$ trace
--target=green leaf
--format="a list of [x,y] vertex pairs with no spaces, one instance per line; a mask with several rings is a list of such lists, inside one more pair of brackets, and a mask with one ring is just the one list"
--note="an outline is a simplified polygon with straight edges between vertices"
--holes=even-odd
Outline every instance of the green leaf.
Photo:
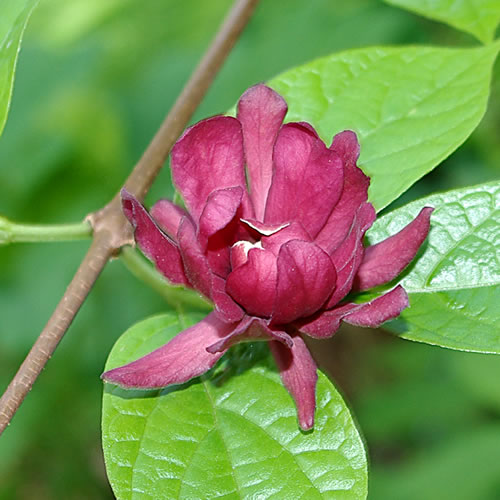
[[270,81],[270,85],[285,97],[289,105],[288,121],[307,121],[314,125],[321,137],[328,143],[334,134],[346,129],[354,130],[358,134],[361,145],[360,165],[371,178],[369,198],[378,210],[386,206],[461,145],[479,123],[486,109],[492,67],[500,46],[496,45],[471,49],[450,49],[430,47],[383,48],[379,47],[349,51],[329,56],[291,70]]
[[38,0],[3,0],[0,9],[0,135],[2,132],[7,118],[12,92],[16,64],[22,36],[29,17]]
[[[108,475],[115,494],[121,500],[135,498],[169,499],[174,498],[235,498],[284,499],[301,497],[310,499],[337,498],[358,500],[367,497],[367,465],[363,444],[347,407],[329,380],[320,372],[317,393],[316,425],[314,431],[305,434],[299,430],[294,405],[269,358],[266,346],[261,343],[231,348],[232,357],[226,358],[209,375],[179,387],[147,392],[127,391],[107,384],[104,391],[102,428],[104,453]],[[186,326],[180,317],[168,314],[147,319],[133,326],[118,340],[110,354],[106,370],[132,360],[165,343]]]
[[500,353],[500,271],[500,181],[447,192],[430,196],[409,204],[378,219],[367,235],[369,243],[373,244],[397,232],[415,217],[423,206],[436,207],[431,219],[431,229],[427,240],[416,259],[399,279],[409,294],[411,307],[405,310],[397,320],[384,325],[404,338],[455,349],[481,352]]
[[411,307],[402,312],[401,317],[383,326],[406,339],[427,343],[453,349],[476,352],[500,354],[500,316],[499,312],[500,296],[500,286],[496,286],[432,293],[409,293]]
[[397,232],[414,219],[423,206],[428,206],[436,208],[431,217],[431,229],[422,253],[404,274],[401,282],[408,292],[429,292],[495,285],[500,284],[500,240],[499,235],[500,213],[500,180],[491,183],[454,190],[429,196],[408,204],[387,214],[377,220],[367,234],[368,244],[374,244]]
[[485,43],[492,41],[497,27],[500,21],[500,2],[497,0],[384,0],[386,3],[406,9],[431,19],[444,22],[455,28],[469,33],[473,35],[481,41]]

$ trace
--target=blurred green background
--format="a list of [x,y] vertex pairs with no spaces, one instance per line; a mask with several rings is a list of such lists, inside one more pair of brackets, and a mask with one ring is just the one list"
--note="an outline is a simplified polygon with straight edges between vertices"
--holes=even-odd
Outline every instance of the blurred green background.
[[[227,0],[142,0],[42,0],[28,25],[19,61],[11,111],[0,145],[0,214],[20,222],[48,223],[77,221],[109,200],[122,183],[176,97],[231,3]],[[371,460],[370,499],[460,499],[491,500],[500,498],[500,358],[450,351],[396,339],[385,333],[344,329],[317,353],[346,396],[366,438]],[[109,264],[60,347],[0,441],[0,499],[66,499],[113,498],[105,474],[100,446],[101,372],[112,344],[125,329],[140,319],[169,308],[159,296],[135,279],[117,259]],[[195,119],[229,110],[246,87],[267,79],[288,68],[332,52],[366,45],[403,44],[476,45],[474,38],[384,4],[379,0],[314,0],[262,1],[253,19],[197,113]],[[5,387],[58,302],[89,243],[18,244],[0,248],[0,387]],[[500,156],[500,71],[497,63],[489,111],[479,128],[460,150],[409,191],[398,204],[431,192],[486,181],[499,177]],[[168,169],[164,169],[147,199],[173,194]]]

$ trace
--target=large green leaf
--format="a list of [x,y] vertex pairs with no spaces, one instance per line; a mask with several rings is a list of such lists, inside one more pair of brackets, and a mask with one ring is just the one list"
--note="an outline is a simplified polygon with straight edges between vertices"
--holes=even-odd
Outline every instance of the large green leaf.
[[436,207],[431,219],[431,230],[426,243],[417,259],[402,275],[400,281],[409,293],[411,307],[404,311],[398,319],[385,326],[408,339],[440,345],[444,347],[481,352],[500,353],[500,243],[500,181],[483,185],[451,191],[430,196],[409,204],[378,219],[367,235],[369,242],[373,244],[397,232],[413,218],[424,205]]
[[[317,394],[316,424],[312,432],[304,433],[299,430],[294,405],[269,359],[266,345],[257,344],[249,348],[231,350],[233,355],[208,376],[180,387],[148,392],[126,391],[110,385],[106,386],[103,399],[103,445],[108,477],[119,500],[137,498],[171,499],[176,498],[236,498],[282,499],[297,498],[319,499],[323,498],[362,499],[367,495],[367,465],[363,444],[347,407],[329,380],[320,373]],[[106,369],[131,361],[166,342],[185,326],[183,318],[168,314],[148,319],[133,326],[118,340],[109,357]]]
[[13,83],[16,64],[22,36],[27,22],[31,12],[38,0],[3,0],[0,5],[0,135],[2,132],[6,121],[12,93]]
[[360,166],[372,179],[369,194],[370,200],[379,210],[395,199],[417,180],[435,167],[464,141],[478,124],[484,113],[487,103],[492,66],[499,49],[499,44],[473,49],[451,49],[428,47],[383,48],[379,47],[349,51],[326,57],[288,71],[270,81],[270,85],[285,97],[289,105],[288,121],[308,121],[314,125],[323,139],[328,142],[334,134],[345,129],[352,129],[359,135],[361,146]]
[[411,11],[432,19],[444,22],[458,29],[472,34],[485,43],[492,41],[497,27],[500,21],[500,2],[497,0],[384,0],[385,2]]

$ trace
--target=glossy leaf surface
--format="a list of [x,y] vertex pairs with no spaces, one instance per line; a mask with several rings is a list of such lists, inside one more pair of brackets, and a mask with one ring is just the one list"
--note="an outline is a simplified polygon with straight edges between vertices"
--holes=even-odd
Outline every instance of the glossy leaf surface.
[[[367,463],[361,439],[345,404],[329,380],[320,373],[317,394],[316,426],[313,432],[302,433],[297,424],[296,411],[290,396],[284,389],[263,343],[247,348],[233,348],[227,358],[208,376],[180,387],[148,392],[126,391],[110,385],[105,387],[103,402],[103,444],[108,476],[118,499],[145,498],[165,499],[176,498],[304,498],[319,499],[324,498],[363,499],[367,492]],[[168,314],[148,319],[133,326],[116,343],[108,360],[107,369],[132,360],[164,343],[186,326],[185,318]]]
[[431,228],[427,242],[416,259],[402,275],[400,281],[409,294],[411,307],[404,311],[398,319],[384,326],[405,338],[462,350],[500,353],[500,238],[500,181],[478,186],[456,190],[430,196],[409,204],[378,219],[368,234],[369,243],[374,243],[396,232],[414,217],[423,206],[434,206],[435,210],[431,218]]
[[0,135],[2,132],[7,118],[12,92],[16,64],[22,36],[27,22],[32,10],[36,4],[38,0],[3,0],[0,6],[0,116]]
[[469,136],[483,116],[488,98],[492,65],[500,48],[497,44],[481,48],[469,49],[448,49],[432,47],[378,47],[349,51],[322,58],[284,73],[269,82],[287,100],[289,107],[286,121],[307,121],[314,125],[323,139],[329,144],[334,134],[345,129],[352,129],[358,134],[361,145],[360,167],[372,178],[368,197],[378,210],[386,206],[455,150]]
[[471,34],[483,42],[488,42],[492,41],[497,27],[500,20],[500,2],[497,0],[384,0],[385,2],[395,6],[403,8],[434,20],[445,22],[453,27]]

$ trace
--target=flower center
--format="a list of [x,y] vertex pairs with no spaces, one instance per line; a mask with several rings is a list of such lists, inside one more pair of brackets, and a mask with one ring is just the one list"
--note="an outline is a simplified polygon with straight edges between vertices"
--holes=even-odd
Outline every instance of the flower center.
[[254,243],[244,240],[240,240],[233,244],[231,248],[231,252],[230,256],[232,269],[238,267],[246,262],[248,258],[248,252],[254,248],[263,249],[261,241]]

